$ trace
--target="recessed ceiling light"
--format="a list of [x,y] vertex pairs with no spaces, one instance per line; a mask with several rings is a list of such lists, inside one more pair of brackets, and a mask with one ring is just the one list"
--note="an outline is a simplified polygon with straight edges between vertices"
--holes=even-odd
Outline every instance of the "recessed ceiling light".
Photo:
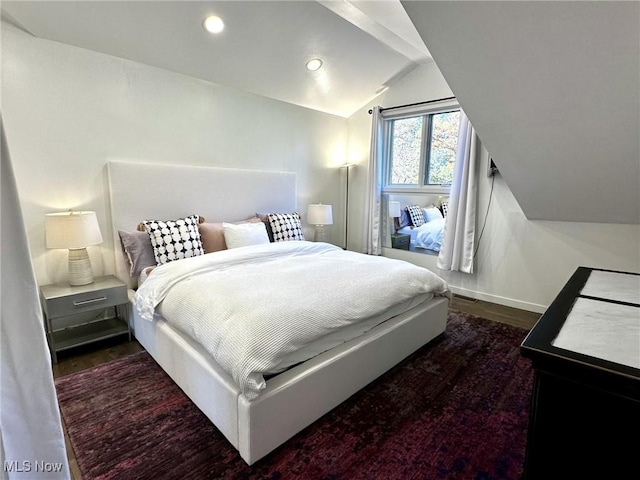
[[316,71],[321,68],[323,64],[322,60],[318,59],[319,58],[315,58],[310,60],[306,63],[306,68],[310,71]]
[[203,25],[206,30],[211,33],[220,33],[224,28],[224,23],[220,17],[216,16],[209,16],[204,20]]

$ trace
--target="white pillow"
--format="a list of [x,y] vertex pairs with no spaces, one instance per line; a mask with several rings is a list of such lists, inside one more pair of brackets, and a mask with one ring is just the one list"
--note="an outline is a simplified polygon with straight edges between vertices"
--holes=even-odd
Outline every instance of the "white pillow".
[[253,223],[245,223],[239,224],[223,223],[223,231],[226,244],[228,249],[236,248],[246,246],[270,243],[265,224],[262,222],[257,222]]
[[430,206],[430,207],[423,208],[423,210],[424,218],[426,222],[430,222],[434,220],[442,219],[443,217],[442,212],[438,208],[434,206]]

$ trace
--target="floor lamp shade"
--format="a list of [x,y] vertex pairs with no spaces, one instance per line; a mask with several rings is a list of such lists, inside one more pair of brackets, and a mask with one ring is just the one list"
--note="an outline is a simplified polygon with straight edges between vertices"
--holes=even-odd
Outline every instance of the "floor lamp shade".
[[103,240],[95,212],[89,211],[70,211],[66,212],[45,214],[45,226],[46,248],[69,249],[69,284],[74,285],[85,285],[93,282],[93,277],[90,260],[86,248],[88,246],[100,244]]
[[317,204],[308,205],[307,218],[308,223],[315,225],[315,230],[314,241],[325,241],[325,236],[324,225],[333,225],[332,207],[331,205]]

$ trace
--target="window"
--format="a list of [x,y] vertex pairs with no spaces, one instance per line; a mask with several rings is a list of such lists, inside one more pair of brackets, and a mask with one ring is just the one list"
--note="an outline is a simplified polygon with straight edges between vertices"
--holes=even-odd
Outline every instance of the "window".
[[459,125],[460,109],[450,109],[446,110],[385,119],[387,153],[385,190],[390,191],[411,188],[423,190],[426,192],[447,191],[452,179],[455,160]]

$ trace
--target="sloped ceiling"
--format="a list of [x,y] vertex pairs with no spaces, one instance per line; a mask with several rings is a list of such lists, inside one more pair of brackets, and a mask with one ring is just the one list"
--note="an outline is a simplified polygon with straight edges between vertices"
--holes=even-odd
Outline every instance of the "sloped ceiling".
[[640,224],[640,2],[483,2],[421,2],[407,1],[402,3],[442,73],[492,156],[527,218],[537,220]]
[[[432,56],[478,132],[528,219],[640,224],[640,2],[431,1],[367,0],[265,1],[1,1],[3,18],[40,37],[132,60],[346,118],[376,97],[379,93]],[[221,36],[212,37],[200,27],[205,15],[216,14],[224,19],[227,27]],[[307,72],[303,65],[312,55],[322,58],[326,64],[319,72]]]
[[[307,1],[3,1],[1,5],[3,17],[36,36],[139,62],[339,116],[348,117],[390,85],[421,63],[431,61],[427,50],[398,0],[382,2],[378,5],[355,0]],[[201,26],[207,15],[217,15],[225,21],[225,30],[218,35],[210,35]],[[316,72],[308,72],[304,63],[315,57],[322,59],[324,67]]]

